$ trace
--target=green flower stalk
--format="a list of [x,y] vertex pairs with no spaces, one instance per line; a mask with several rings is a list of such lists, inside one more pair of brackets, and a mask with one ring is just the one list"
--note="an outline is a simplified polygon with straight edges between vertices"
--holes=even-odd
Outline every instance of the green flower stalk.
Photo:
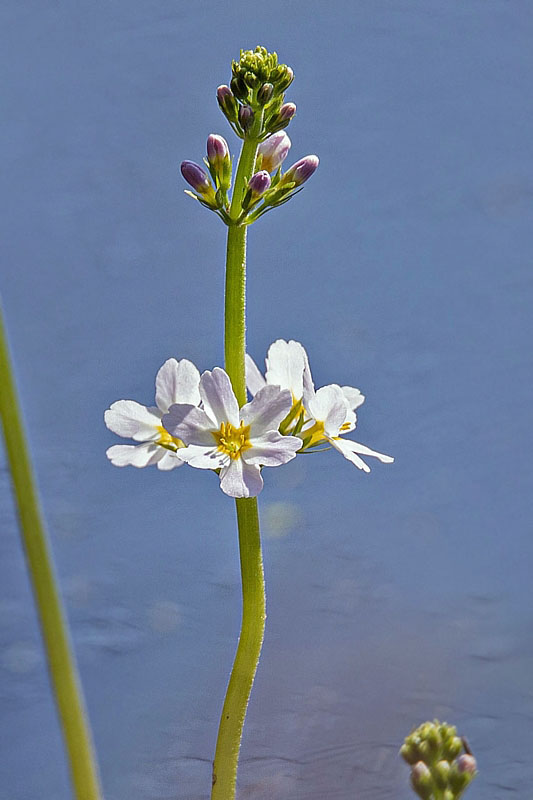
[[454,726],[434,720],[424,723],[408,735],[400,750],[400,754],[411,767],[411,785],[416,794],[423,800],[458,800],[477,774],[477,764],[465,739],[459,737]]
[[208,136],[206,170],[194,162],[184,161],[181,166],[182,175],[194,191],[186,192],[220,217],[228,227],[226,261],[224,332],[225,371],[218,366],[201,374],[188,360],[167,359],[156,375],[156,406],[147,407],[131,400],[118,400],[104,414],[106,425],[117,435],[134,440],[134,444],[111,446],[106,454],[115,467],[156,465],[159,470],[172,470],[185,464],[217,474],[221,490],[236,501],[242,584],[242,619],[240,636],[221,716],[213,767],[211,800],[235,799],[239,752],[245,716],[261,650],[265,623],[265,593],[257,499],[263,487],[262,468],[281,466],[302,453],[331,447],[364,473],[371,470],[361,456],[371,456],[389,464],[393,458],[345,437],[356,428],[356,410],[364,401],[364,395],[355,387],[332,384],[315,389],[306,351],[300,342],[277,339],[268,350],[265,376],[246,354],[246,243],[248,226],[268,211],[288,201],[303,188],[318,166],[318,156],[310,155],[298,160],[284,173],[281,169],[292,143],[284,130],[294,116],[296,105],[285,102],[284,92],[293,80],[292,70],[260,46],[253,51],[242,51],[240,60],[233,62],[231,83],[217,87],[217,103],[235,133],[243,140],[235,174],[227,141],[217,133]]
[[98,770],[74,656],[69,639],[66,617],[61,600],[41,511],[13,372],[0,307],[0,411],[7,454],[18,512],[23,545],[45,647],[49,672],[69,761],[73,789],[77,800],[100,800],[101,794]]

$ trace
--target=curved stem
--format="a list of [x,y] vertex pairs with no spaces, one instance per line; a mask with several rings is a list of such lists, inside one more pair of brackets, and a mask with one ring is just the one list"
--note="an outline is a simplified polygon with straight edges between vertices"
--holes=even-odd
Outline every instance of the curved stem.
[[2,421],[8,461],[10,467],[24,548],[46,652],[48,667],[70,765],[71,778],[77,800],[100,800],[101,796],[98,771],[76,666],[69,639],[66,619],[58,589],[40,506],[22,419],[0,307],[0,414]]
[[[265,623],[265,590],[257,502],[256,498],[236,499],[240,555],[243,605],[240,637],[220,720],[213,770],[212,800],[234,800],[235,796],[239,753],[245,716],[262,646]],[[230,215],[233,221],[228,230],[225,303],[225,365],[240,407],[246,403],[245,357],[246,345],[246,226],[236,224],[242,209],[242,201],[248,180],[253,174],[258,143],[258,135],[262,127],[262,119],[259,115],[248,138],[244,140],[235,179]]]
[[222,711],[213,768],[212,800],[232,800],[235,796],[239,752],[247,706],[260,655],[264,633],[266,613],[265,591],[257,503],[256,498],[236,499],[242,582],[243,609],[240,638]]

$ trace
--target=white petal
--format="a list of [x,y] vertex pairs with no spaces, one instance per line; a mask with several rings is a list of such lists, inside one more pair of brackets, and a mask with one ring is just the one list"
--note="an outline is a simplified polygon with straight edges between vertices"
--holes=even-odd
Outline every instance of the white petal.
[[260,389],[266,385],[265,379],[253,359],[246,353],[245,358],[246,386],[253,397]]
[[332,384],[320,388],[315,394],[309,404],[308,410],[314,419],[323,423],[326,435],[331,436],[337,436],[343,423],[346,419],[349,410],[343,392],[339,386]]
[[242,457],[245,462],[249,464],[260,465],[272,467],[279,466],[286,463],[294,458],[297,452],[302,446],[302,442],[300,438],[293,436],[282,436],[279,432],[272,430],[263,436],[252,439],[252,447],[242,453]]
[[306,351],[302,346],[305,358],[304,359],[303,388],[303,394],[304,406],[308,406],[309,401],[313,398],[315,393],[314,384]]
[[148,408],[132,400],[121,400],[112,404],[110,408],[105,411],[104,418],[106,426],[113,432],[120,436],[130,438],[139,441],[155,441],[160,437],[157,429],[161,424],[161,412],[156,408]]
[[364,403],[365,397],[360,391],[359,389],[353,387],[347,386],[341,386],[342,390],[347,401],[350,409],[355,410]]
[[159,470],[166,471],[172,470],[172,469],[183,466],[185,462],[181,460],[177,454],[164,448],[160,448],[164,451],[164,455],[159,459],[157,463],[157,467]]
[[288,414],[292,406],[292,397],[288,390],[280,391],[279,387],[274,385],[267,385],[258,391],[254,398],[241,409],[240,416],[245,425],[251,425],[250,435],[252,438],[270,430],[277,430],[281,422]]
[[156,463],[161,457],[161,451],[165,449],[154,443],[145,443],[136,446],[130,445],[115,445],[111,447],[106,451],[106,455],[114,466],[121,467],[130,465],[140,468]]
[[166,430],[172,435],[180,439],[186,444],[191,444],[213,446],[214,440],[212,433],[214,423],[209,418],[203,410],[189,404],[175,404],[170,407],[168,414],[163,415],[162,422]]
[[216,366],[212,372],[207,371],[202,374],[200,384],[200,393],[206,413],[214,420],[216,429],[223,422],[230,422],[234,427],[239,427],[239,408],[228,374],[222,369]]
[[200,374],[194,364],[186,359],[179,361],[171,357],[163,365],[158,372],[156,378],[156,404],[163,413],[167,412],[171,405],[178,403],[184,403],[198,406],[200,402],[199,386]]
[[218,450],[216,446],[190,445],[184,448],[180,448],[179,453],[179,458],[191,466],[200,469],[216,469],[225,466],[230,460],[228,455]]
[[365,446],[351,440],[346,440],[339,438],[329,438],[330,443],[348,460],[360,469],[366,472],[371,472],[367,464],[359,457],[358,453],[364,455],[376,457],[383,463],[391,463],[395,460],[392,457],[376,452]]
[[288,389],[297,401],[303,397],[303,376],[306,363],[306,354],[302,345],[294,340],[288,341],[279,339],[270,346],[266,361],[267,368],[266,375],[267,384],[277,385],[284,389]]
[[223,492],[232,497],[240,498],[253,497],[258,495],[264,486],[259,467],[247,464],[240,459],[232,459],[228,465],[221,470],[220,477],[220,486]]

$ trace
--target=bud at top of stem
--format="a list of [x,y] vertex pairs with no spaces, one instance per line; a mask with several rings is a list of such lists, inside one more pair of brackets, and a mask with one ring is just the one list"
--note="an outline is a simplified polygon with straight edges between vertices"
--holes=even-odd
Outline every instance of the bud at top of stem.
[[268,52],[264,47],[259,46],[252,50],[241,50],[239,61],[232,61],[232,73],[231,88],[236,97],[243,103],[250,104],[255,111],[281,98],[283,93],[293,80],[294,76],[292,69],[286,65],[278,63],[277,54]]
[[279,167],[286,157],[291,147],[291,141],[288,135],[284,131],[280,131],[271,135],[259,145],[257,155],[261,168],[269,172],[274,172]]
[[457,769],[459,773],[467,773],[471,775],[475,774],[477,770],[477,763],[475,758],[470,754],[463,753],[457,758],[455,762]]

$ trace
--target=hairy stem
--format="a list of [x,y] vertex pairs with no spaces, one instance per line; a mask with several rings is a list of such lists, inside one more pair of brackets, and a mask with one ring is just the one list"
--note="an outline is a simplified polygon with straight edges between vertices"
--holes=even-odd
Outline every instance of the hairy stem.
[[11,362],[0,307],[0,413],[18,513],[22,540],[45,647],[49,672],[70,765],[70,771],[76,800],[100,800],[101,794],[98,772],[78,674],[69,638],[65,614],[63,609],[41,512]]

